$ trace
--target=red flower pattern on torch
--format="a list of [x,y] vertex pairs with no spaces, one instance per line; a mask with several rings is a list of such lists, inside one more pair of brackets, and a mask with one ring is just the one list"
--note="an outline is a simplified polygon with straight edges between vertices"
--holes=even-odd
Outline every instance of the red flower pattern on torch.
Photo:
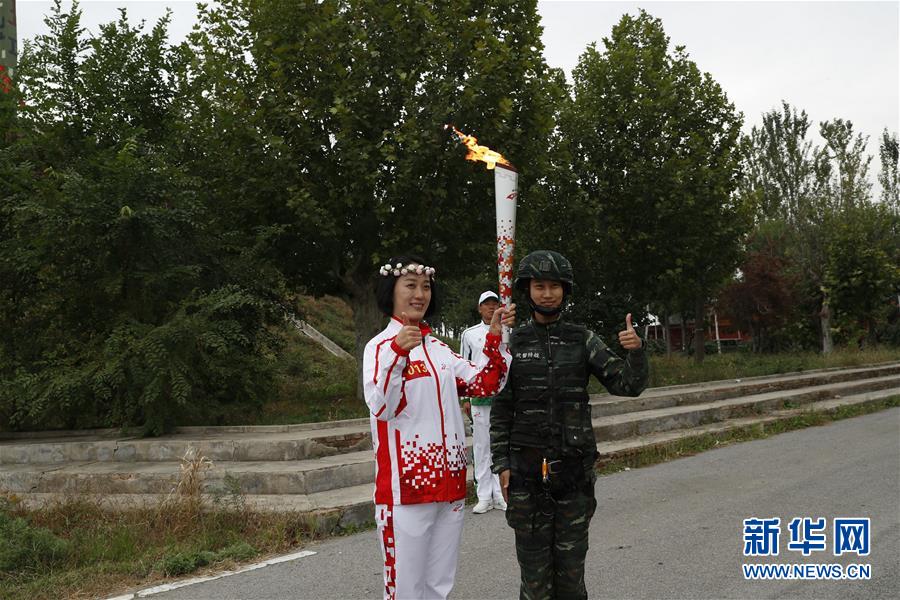
[[12,90],[12,81],[10,77],[5,73],[6,69],[3,65],[0,65],[0,90],[4,93],[10,93]]

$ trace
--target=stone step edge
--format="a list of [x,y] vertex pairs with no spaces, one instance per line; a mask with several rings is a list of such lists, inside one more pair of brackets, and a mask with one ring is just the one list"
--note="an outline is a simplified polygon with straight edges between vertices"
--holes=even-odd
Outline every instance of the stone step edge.
[[[873,382],[896,379],[900,382],[900,376],[893,375],[869,380],[853,380],[841,383],[765,393],[738,398],[732,398],[705,403],[675,406],[592,418],[593,427],[621,427],[631,423],[636,423],[697,412],[718,411],[725,407],[736,409],[783,398],[788,402],[792,396],[805,395],[819,387],[823,391],[836,387],[858,387]],[[276,460],[234,461],[214,459],[214,462],[238,465],[242,464],[287,462],[304,463],[302,471],[306,472],[327,469],[339,468],[344,465],[370,461],[374,462],[371,448],[352,452],[338,453],[323,457],[280,461]],[[96,461],[78,461],[86,464],[101,463],[107,464],[116,463],[133,467],[137,465],[143,466],[151,464],[178,465],[176,461]],[[10,465],[47,465],[47,471],[58,470],[64,463],[4,463]],[[471,453],[472,437],[468,436],[466,440],[467,451]],[[181,440],[180,443],[188,443],[192,440]],[[240,467],[233,467],[239,473]],[[623,419],[626,415],[634,418]],[[267,442],[264,438],[257,441]],[[823,400],[812,400],[817,403]]]
[[[306,501],[309,510],[303,511],[312,518],[324,519],[325,527],[322,532],[327,533],[359,527],[371,526],[374,520],[374,507],[372,501],[373,483],[309,495],[299,500],[291,496],[260,496],[256,501],[250,496],[244,496],[254,508],[265,510],[295,510],[295,503]],[[598,444],[598,451],[602,451],[597,464],[633,453],[641,448],[662,447],[677,442],[713,434],[727,433],[733,430],[783,421],[805,413],[830,411],[841,406],[865,406],[899,394],[894,390],[884,390],[876,392],[812,403],[801,409],[785,409],[765,416],[739,418],[708,426],[701,426],[677,432],[677,436],[667,435],[665,440],[660,435],[642,436],[628,443],[633,445],[628,449],[624,441],[618,449],[603,448],[605,443]],[[6,495],[12,499],[31,507],[66,498],[61,494],[25,494]],[[144,494],[122,499],[125,503],[138,499],[158,503],[162,495],[149,495]],[[470,495],[472,491],[471,470],[468,470],[467,490]],[[105,500],[115,509],[116,500],[106,496]]]
[[[837,383],[827,384],[784,390],[779,390],[739,397],[730,397],[707,402],[678,405],[596,417],[592,419],[594,427],[619,424],[673,416],[694,412],[701,412],[729,407],[739,407],[784,398],[788,402],[793,397],[819,392],[835,391],[838,397],[843,389],[858,387],[866,387],[895,382],[900,386],[900,373],[888,376],[869,379],[854,380]],[[865,392],[852,391],[853,394]],[[877,387],[875,391],[881,391]]]
[[[900,361],[887,361],[885,362],[843,367],[832,367],[802,371],[795,371],[783,373],[726,379],[654,387],[647,390],[662,391],[677,391],[687,388],[695,387],[700,388],[714,388],[720,385],[738,383],[763,383],[774,380],[821,375],[841,371],[854,371],[861,372],[893,368],[900,368]],[[600,398],[617,397],[604,392],[591,395]]]
[[610,460],[630,455],[637,451],[656,446],[661,447],[677,442],[686,441],[712,434],[721,434],[748,427],[768,424],[786,420],[806,414],[830,411],[843,406],[854,406],[875,403],[891,397],[900,397],[900,387],[874,391],[817,401],[795,408],[775,410],[764,415],[733,418],[714,423],[699,425],[694,427],[653,433],[619,440],[597,443],[598,461],[608,462]]
[[[374,459],[368,450],[352,455],[356,462],[337,462],[333,456],[328,464],[313,464],[318,461],[305,461],[308,468],[268,472],[275,477],[300,477],[302,484],[294,483],[284,485],[297,486],[296,491],[308,487],[312,493],[336,492],[353,486],[366,478],[366,468],[374,469]],[[743,417],[735,416],[715,422],[648,433],[640,436],[632,436],[598,444],[598,451],[605,455],[604,448],[624,443],[623,449],[627,454],[629,440],[640,439],[640,446],[646,445],[648,439],[651,443],[665,443],[691,436],[699,431],[711,433],[725,431],[735,423],[744,424],[753,423],[764,416]],[[805,402],[800,409],[776,409],[765,414],[777,420],[779,415],[792,413],[783,412],[809,410],[813,406],[832,401],[840,404],[844,398],[857,397],[887,397],[900,394],[900,385],[890,388],[871,391],[860,391],[855,394],[825,398]],[[206,476],[208,482],[222,483],[229,475],[240,477],[266,477],[266,471],[257,471],[253,463],[220,463],[221,468]],[[138,463],[142,469],[152,465],[158,470],[142,471],[136,475],[148,481],[145,486],[173,484],[177,476],[176,466],[169,463]],[[98,471],[79,469],[97,462],[74,465],[71,471],[62,465],[42,471],[38,477],[39,482],[55,471],[66,470],[66,477],[88,478],[92,480],[98,478],[117,477],[116,472],[105,468],[111,463],[102,463],[105,470]],[[350,486],[326,487],[324,478],[346,479]],[[27,470],[23,480],[19,480],[19,486],[9,485],[17,493],[26,493],[21,481],[28,481]],[[755,403],[746,400],[733,406],[737,411],[741,405],[749,406]],[[261,461],[260,465],[271,465],[273,462]],[[283,487],[272,483],[271,489]],[[17,476],[12,474],[13,485],[17,480]],[[781,396],[776,395],[770,400],[778,400]],[[658,415],[650,419],[666,418]],[[288,490],[284,495],[293,495]],[[146,493],[154,493],[148,489]],[[20,467],[20,473],[25,469]],[[858,385],[858,381],[851,384]],[[896,379],[892,377],[883,379]]]
[[[188,426],[175,428],[173,434],[212,433],[245,433],[249,432],[276,433],[366,425],[370,422],[368,417],[334,421],[280,425],[214,426]],[[37,439],[45,437],[86,437],[90,436],[107,437],[111,439],[126,438],[139,438],[138,428],[123,429],[119,428],[107,428],[105,429],[74,430],[11,432],[0,431],[0,441],[23,439]],[[741,378],[738,383],[744,383],[826,373],[843,370],[854,371],[876,370],[882,368],[900,365],[900,361],[888,361],[880,363],[847,367],[830,367],[826,368]],[[733,379],[720,380],[664,386],[648,389],[660,391],[675,391],[689,387],[706,386],[713,387],[718,384],[731,384],[737,381]],[[615,398],[607,393],[591,394],[591,398]]]
[[[651,388],[637,397],[618,396],[609,394],[591,394],[591,406],[594,411],[601,410],[616,409],[617,405],[639,405],[613,414],[621,414],[625,412],[639,412],[646,409],[639,404],[659,402],[676,397],[679,404],[687,404],[723,400],[731,398],[777,391],[784,391],[826,385],[834,385],[896,375],[900,374],[900,363],[883,367],[868,369],[863,372],[852,373],[855,375],[865,374],[872,376],[839,378],[835,381],[834,376],[842,375],[842,371],[851,374],[850,370],[839,370],[830,374],[818,374],[814,377],[800,377],[784,380],[793,384],[799,384],[766,391],[755,391],[764,388],[768,382],[752,382],[746,379],[724,380],[717,381],[715,386],[702,387],[683,393],[657,393],[665,388]],[[714,396],[712,400],[703,396]]]

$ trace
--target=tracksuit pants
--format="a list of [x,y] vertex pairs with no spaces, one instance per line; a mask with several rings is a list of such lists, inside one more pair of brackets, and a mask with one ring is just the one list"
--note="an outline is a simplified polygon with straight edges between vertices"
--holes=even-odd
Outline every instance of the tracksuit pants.
[[472,405],[471,410],[473,425],[473,443],[474,473],[477,495],[479,502],[490,502],[496,499],[503,499],[498,475],[492,473],[491,468],[492,464],[490,442],[490,423],[491,405],[480,406]]
[[380,544],[384,561],[384,600],[421,600],[446,599],[453,588],[457,569],[459,546],[463,527],[464,499],[451,502],[439,502],[405,505],[376,505],[375,514]]

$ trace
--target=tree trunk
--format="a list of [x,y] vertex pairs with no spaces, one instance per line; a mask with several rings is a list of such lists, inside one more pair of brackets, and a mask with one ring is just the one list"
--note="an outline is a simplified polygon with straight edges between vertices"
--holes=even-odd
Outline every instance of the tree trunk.
[[704,360],[705,354],[704,319],[705,302],[703,298],[698,298],[695,303],[695,319],[693,340],[694,348],[694,361],[699,364]]
[[671,357],[672,349],[670,330],[669,314],[667,310],[664,314],[664,328],[665,326],[664,335],[667,359]]
[[348,295],[347,300],[353,311],[355,335],[355,350],[354,354],[357,361],[357,398],[363,400],[363,381],[362,374],[364,349],[369,340],[377,334],[384,326],[385,318],[378,309],[375,300],[374,285],[371,281],[366,283],[351,285],[352,289]]
[[827,292],[823,290],[822,308],[819,314],[822,338],[822,353],[826,355],[831,353],[833,349],[833,342],[831,334],[831,318],[830,299]]

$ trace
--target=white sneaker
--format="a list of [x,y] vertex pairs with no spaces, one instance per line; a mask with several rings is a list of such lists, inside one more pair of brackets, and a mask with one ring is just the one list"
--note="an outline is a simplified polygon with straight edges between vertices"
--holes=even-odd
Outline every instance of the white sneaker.
[[477,514],[481,514],[485,513],[493,508],[493,504],[489,501],[482,501],[480,500],[473,509],[473,513]]
[[493,501],[493,507],[500,510],[505,511],[507,510],[507,503],[501,498],[495,498]]

